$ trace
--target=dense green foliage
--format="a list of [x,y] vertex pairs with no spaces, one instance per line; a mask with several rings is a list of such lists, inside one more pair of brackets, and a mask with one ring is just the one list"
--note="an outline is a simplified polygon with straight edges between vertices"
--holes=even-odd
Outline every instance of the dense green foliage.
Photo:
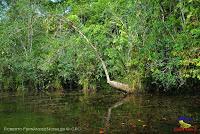
[[[102,83],[105,78],[101,63],[98,60],[93,50],[81,36],[74,29],[71,24],[65,20],[69,20],[83,32],[98,49],[106,63],[110,74],[112,78],[128,83],[132,86],[136,86],[138,89],[150,84],[166,90],[183,87],[187,80],[200,81],[200,15],[199,0],[154,0],[89,0],[66,0],[56,3],[51,2],[47,0],[37,0],[33,1],[25,0],[16,0],[14,1],[7,1],[10,9],[6,12],[6,16],[0,22],[0,81],[2,89],[8,89],[43,88],[49,89],[50,88],[61,89],[64,84],[70,81],[76,82],[86,88],[93,88]],[[69,10],[64,14],[66,7]],[[2,8],[1,13],[5,12]]]

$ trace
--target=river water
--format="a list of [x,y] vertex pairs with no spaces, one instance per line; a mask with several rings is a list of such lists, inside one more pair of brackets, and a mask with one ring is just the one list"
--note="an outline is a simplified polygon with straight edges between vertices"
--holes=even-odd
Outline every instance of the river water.
[[43,93],[22,93],[18,94],[10,93],[0,93],[0,134],[15,133],[25,133],[30,134],[34,133],[41,134],[51,133],[55,134],[60,133],[71,133],[96,134],[100,133],[127,134],[143,133],[168,134],[172,133],[174,128],[179,127],[178,121],[177,119],[181,116],[193,119],[189,123],[198,128],[200,123],[200,96],[170,96],[148,95],[142,95],[138,94],[129,96],[121,94],[102,93],[98,93],[88,96],[86,96],[79,92],[71,92],[69,93],[48,95]]

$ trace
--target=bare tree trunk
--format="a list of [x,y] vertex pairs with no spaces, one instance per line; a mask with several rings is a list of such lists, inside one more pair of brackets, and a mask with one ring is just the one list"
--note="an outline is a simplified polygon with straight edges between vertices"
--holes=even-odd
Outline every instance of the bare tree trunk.
[[101,57],[97,49],[90,41],[83,33],[84,32],[82,32],[75,26],[73,24],[70,20],[66,20],[70,23],[70,27],[71,26],[82,36],[93,49],[94,50],[97,57],[101,62],[102,65],[106,76],[107,82],[109,85],[122,91],[129,93],[133,93],[135,89],[131,88],[130,88],[128,84],[126,84],[119,82],[115,81],[111,81],[109,75],[106,65],[104,61]]

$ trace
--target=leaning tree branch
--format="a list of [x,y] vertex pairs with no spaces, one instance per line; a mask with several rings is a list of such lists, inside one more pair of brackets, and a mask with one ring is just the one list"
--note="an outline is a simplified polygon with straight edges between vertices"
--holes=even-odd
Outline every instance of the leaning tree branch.
[[110,78],[106,65],[103,59],[95,46],[85,35],[80,29],[73,24],[73,22],[69,21],[71,20],[66,19],[70,26],[76,30],[74,31],[77,31],[86,41],[93,49],[98,59],[100,60],[103,67],[103,69],[105,73],[107,81],[108,84],[113,87],[125,92],[130,93],[134,92],[133,88],[130,88],[128,84],[126,84],[119,82],[115,81],[111,81]]

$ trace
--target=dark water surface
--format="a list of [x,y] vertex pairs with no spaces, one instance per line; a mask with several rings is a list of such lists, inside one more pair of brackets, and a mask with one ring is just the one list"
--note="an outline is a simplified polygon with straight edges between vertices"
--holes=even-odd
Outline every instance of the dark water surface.
[[200,123],[200,97],[196,96],[189,96],[185,97],[177,96],[162,96],[140,95],[125,96],[121,94],[95,93],[97,95],[85,96],[81,93],[75,92],[76,93],[55,94],[50,96],[43,93],[27,94],[23,94],[15,95],[17,94],[0,93],[0,134],[8,133],[15,134],[26,133],[30,134],[34,133],[39,134],[46,134],[53,133],[51,134],[63,133],[67,134],[70,133],[97,134],[101,132],[117,134],[129,134],[145,133],[149,134],[153,133],[157,134],[168,134],[172,133],[174,128],[179,126],[177,120],[179,116],[183,116],[192,118],[191,124],[198,128]]

